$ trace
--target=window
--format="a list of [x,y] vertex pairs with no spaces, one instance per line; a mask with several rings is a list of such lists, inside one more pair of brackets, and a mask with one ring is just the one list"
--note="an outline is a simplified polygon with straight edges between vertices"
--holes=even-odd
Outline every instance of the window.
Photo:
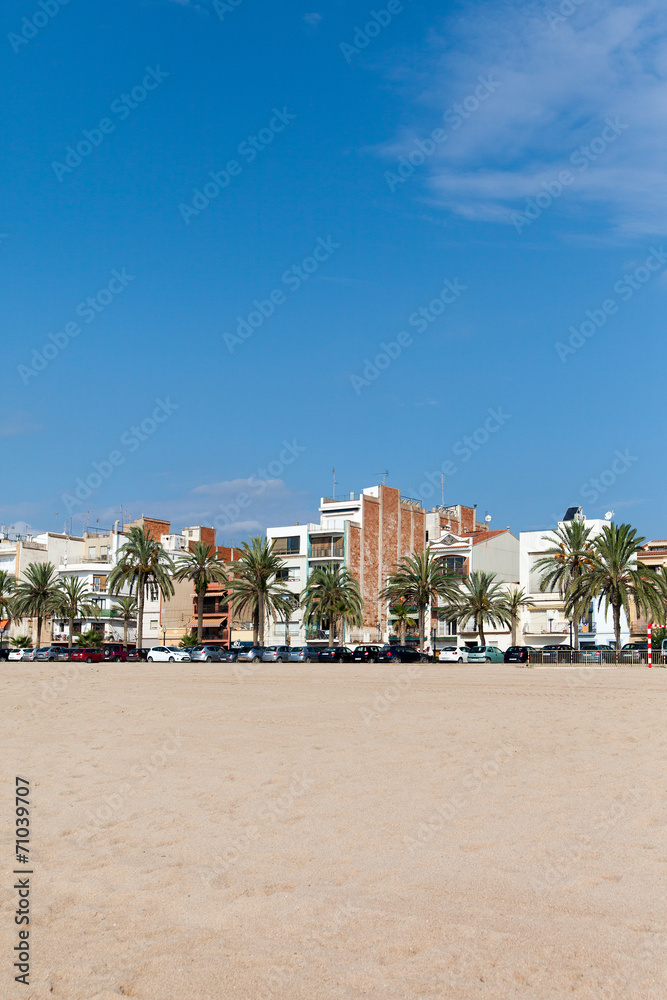
[[320,536],[311,539],[311,557],[312,559],[333,557],[344,558],[344,541],[343,537],[327,536]]
[[274,554],[281,555],[300,554],[300,537],[298,536],[281,537],[273,539],[273,550]]
[[96,554],[96,547],[94,546],[89,546],[88,549],[88,558],[95,558]]
[[104,576],[93,576],[93,584],[92,589],[94,593],[106,592],[107,576],[103,575]]
[[157,619],[154,619],[150,620],[150,629],[153,630],[157,630],[158,628],[158,621]]
[[103,556],[107,556],[109,552],[109,546],[101,546],[100,549],[100,555]]
[[276,573],[276,580],[282,582],[300,582],[300,567],[287,567],[280,570]]

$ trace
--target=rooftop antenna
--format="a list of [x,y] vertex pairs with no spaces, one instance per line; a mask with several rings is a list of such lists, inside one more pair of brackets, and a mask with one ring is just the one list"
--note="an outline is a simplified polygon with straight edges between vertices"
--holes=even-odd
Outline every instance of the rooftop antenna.
[[336,472],[335,468],[332,469],[333,481],[333,486],[332,499],[335,499],[336,493],[336,486],[338,485],[336,479]]
[[444,509],[444,473],[441,473],[441,504]]
[[388,470],[381,473],[377,473],[373,474],[378,478],[382,477],[382,485],[385,486],[386,484],[386,478],[389,474]]

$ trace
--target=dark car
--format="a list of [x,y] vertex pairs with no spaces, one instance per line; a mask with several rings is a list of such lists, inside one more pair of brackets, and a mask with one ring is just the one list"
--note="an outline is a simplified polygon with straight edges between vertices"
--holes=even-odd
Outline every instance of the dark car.
[[648,642],[632,642],[622,645],[619,658],[621,662],[648,663]]
[[104,659],[109,661],[124,662],[127,660],[127,652],[123,645],[119,643],[108,643],[103,648]]
[[59,649],[58,658],[57,656],[58,661],[72,661],[72,654],[77,651],[78,651],[76,647],[62,647]]
[[311,663],[319,661],[320,648],[307,646],[303,647],[291,647],[288,659],[288,662],[295,663]]
[[2,647],[0,650],[0,661],[4,661],[8,660],[10,650],[9,647]]
[[324,648],[319,651],[319,662],[352,662],[354,654],[350,648],[345,646],[336,646],[334,647],[328,647]]
[[394,645],[390,646],[386,646],[378,653],[377,662],[381,663],[404,662],[428,662],[428,656],[420,653],[418,649],[409,646]]
[[531,646],[510,646],[506,651],[504,655],[504,663],[524,663],[529,662],[530,654],[536,652],[535,648]]
[[221,662],[223,650],[218,646],[214,646],[202,644],[192,647],[189,651],[192,662]]
[[573,647],[568,644],[550,644],[542,647],[538,650],[542,655],[542,662],[570,662],[572,658]]
[[73,661],[84,661],[89,663],[96,662],[103,662],[105,658],[102,650],[98,648],[75,648],[71,650],[71,654],[69,658]]
[[379,645],[360,645],[355,648],[353,656],[354,662],[364,662],[373,663],[377,662],[379,654],[382,652],[383,647]]
[[133,662],[146,661],[148,652],[148,648],[134,648],[136,649],[131,649],[127,652],[127,656],[126,658],[127,662]]

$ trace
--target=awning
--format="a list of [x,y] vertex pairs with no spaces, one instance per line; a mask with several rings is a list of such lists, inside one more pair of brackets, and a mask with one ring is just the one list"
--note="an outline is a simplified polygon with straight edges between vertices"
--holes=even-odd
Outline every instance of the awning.
[[4,620],[0,620],[0,630],[5,630],[9,624],[9,619],[2,619]]
[[[226,618],[221,619],[217,616],[212,619],[204,617],[202,623],[203,627],[219,627],[226,624]],[[198,626],[198,618],[193,618],[187,623],[187,627],[194,627]]]

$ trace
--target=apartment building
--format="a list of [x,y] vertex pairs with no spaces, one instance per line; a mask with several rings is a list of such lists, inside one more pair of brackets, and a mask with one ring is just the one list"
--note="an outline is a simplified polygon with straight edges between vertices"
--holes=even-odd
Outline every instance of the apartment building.
[[[463,506],[437,507],[428,512],[419,500],[402,496],[400,490],[386,485],[376,485],[357,493],[321,498],[319,523],[267,528],[267,538],[274,543],[274,551],[286,561],[281,577],[286,586],[297,595],[303,590],[312,571],[318,566],[337,565],[347,567],[359,582],[364,604],[363,625],[347,629],[346,642],[386,642],[393,633],[391,610],[380,596],[388,577],[402,557],[434,544],[446,532],[455,528],[461,537],[484,534],[488,525],[477,521],[476,508]],[[288,634],[292,645],[309,641],[325,643],[329,635],[304,628],[301,610],[296,610],[290,622],[271,623],[268,632],[268,642],[284,643]]]
[[[586,519],[581,507],[570,507],[555,528],[520,533],[520,583],[533,603],[533,607],[524,611],[521,622],[522,641],[539,649],[543,645],[561,642],[573,645],[572,623],[565,612],[562,596],[557,590],[541,591],[541,573],[534,567],[537,562],[553,544],[551,538],[553,531],[568,521],[579,520],[592,529],[591,537],[598,535],[607,521],[603,519]],[[579,623],[579,644],[615,646],[615,641],[611,608],[606,615],[603,606],[599,609],[596,600],[586,610]],[[625,613],[621,612],[621,644],[629,640],[629,628]]]

